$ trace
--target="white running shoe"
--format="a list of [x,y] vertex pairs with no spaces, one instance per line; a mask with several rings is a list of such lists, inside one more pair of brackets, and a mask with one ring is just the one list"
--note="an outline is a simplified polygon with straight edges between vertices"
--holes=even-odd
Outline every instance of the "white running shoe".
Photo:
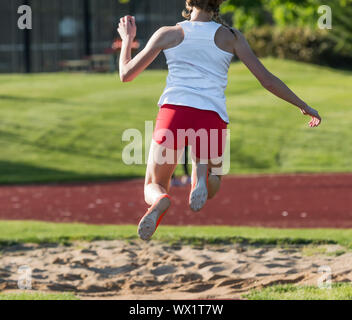
[[207,176],[203,178],[202,176],[198,181],[192,183],[192,187],[189,199],[189,203],[191,210],[196,212],[201,210],[204,206],[208,198],[208,173]]
[[138,227],[138,231],[139,237],[143,240],[149,240],[152,236],[156,230],[167,211],[171,203],[169,195],[162,195],[153,205],[147,212],[143,217],[140,222]]

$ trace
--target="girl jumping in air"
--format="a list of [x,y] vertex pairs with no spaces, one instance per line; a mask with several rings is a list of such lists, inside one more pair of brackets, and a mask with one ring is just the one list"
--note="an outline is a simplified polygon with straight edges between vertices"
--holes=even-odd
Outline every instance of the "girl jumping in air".
[[[141,239],[146,240],[151,238],[171,203],[168,193],[171,178],[186,144],[192,146],[192,186],[189,198],[190,209],[198,212],[205,204],[207,200],[214,197],[220,187],[221,175],[217,169],[221,168],[221,158],[223,154],[226,136],[224,133],[229,121],[226,109],[226,101],[224,93],[227,85],[230,62],[235,54],[242,61],[265,88],[275,95],[297,107],[303,114],[311,117],[309,127],[317,127],[321,122],[321,118],[317,112],[294,94],[285,84],[266,69],[253,52],[245,38],[239,31],[226,25],[219,16],[219,7],[225,0],[186,0],[186,10],[182,13],[186,20],[173,26],[163,27],[156,31],[144,49],[132,59],[131,48],[137,30],[134,17],[128,16],[121,18],[118,29],[122,42],[119,73],[121,81],[128,82],[134,79],[151,64],[162,50],[165,54],[169,70],[166,87],[158,103],[160,108],[152,141],[145,179],[145,200],[150,207],[139,223],[138,232]],[[173,161],[159,161],[166,152]],[[183,136],[179,135],[180,131],[194,134]]]

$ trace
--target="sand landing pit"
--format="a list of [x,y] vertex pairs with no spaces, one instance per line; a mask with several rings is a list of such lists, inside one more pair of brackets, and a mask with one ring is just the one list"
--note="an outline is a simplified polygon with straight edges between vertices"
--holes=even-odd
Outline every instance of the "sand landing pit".
[[310,247],[294,246],[277,247],[273,246],[248,246],[236,244],[198,246],[181,244],[170,244],[153,241],[147,243],[138,240],[134,241],[113,241],[77,242],[69,246],[57,245],[38,245],[26,244],[2,248],[0,259],[0,291],[17,290],[18,268],[26,264],[32,269],[32,289],[47,292],[73,292],[82,299],[239,299],[245,293],[255,288],[260,288],[271,285],[287,283],[317,285],[318,278],[323,275],[318,271],[320,267],[327,266],[331,269],[333,282],[352,281],[352,252],[335,245],[330,245]]

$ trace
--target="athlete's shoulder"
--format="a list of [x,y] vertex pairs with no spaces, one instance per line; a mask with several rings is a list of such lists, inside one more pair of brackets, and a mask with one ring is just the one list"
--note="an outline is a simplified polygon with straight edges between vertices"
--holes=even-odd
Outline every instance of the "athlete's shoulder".
[[171,34],[179,32],[181,30],[182,30],[181,26],[177,24],[178,25],[170,26],[164,26],[159,28],[156,32],[157,33],[162,36],[166,36]]
[[235,28],[222,25],[218,30],[218,35],[225,40],[232,41],[236,40],[239,37],[243,36],[241,32]]
[[156,31],[154,35],[158,42],[161,48],[164,49],[170,48],[179,44],[183,40],[184,36],[182,27],[180,25],[177,25],[173,26],[164,26],[160,28]]
[[221,49],[230,53],[234,53],[235,51],[236,42],[237,34],[236,29],[221,25],[218,29],[215,36],[215,42],[217,46]]
[[178,25],[174,26],[164,26],[160,28],[156,31],[154,35],[160,40],[161,39],[167,39],[172,37],[176,37],[182,35],[182,28]]

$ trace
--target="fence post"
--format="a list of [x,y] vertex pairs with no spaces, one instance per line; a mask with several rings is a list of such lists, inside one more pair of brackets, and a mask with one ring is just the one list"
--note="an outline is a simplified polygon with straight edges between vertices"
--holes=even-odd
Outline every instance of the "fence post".
[[84,8],[83,7],[84,15],[84,28],[85,46],[85,54],[86,56],[90,56],[91,54],[91,13],[90,0],[84,0],[83,4]]
[[[27,73],[31,73],[32,70],[31,65],[31,36],[30,34],[31,30],[27,29],[27,28],[23,30],[24,32],[24,58],[25,72]],[[24,0],[24,5],[30,6],[30,0]]]

